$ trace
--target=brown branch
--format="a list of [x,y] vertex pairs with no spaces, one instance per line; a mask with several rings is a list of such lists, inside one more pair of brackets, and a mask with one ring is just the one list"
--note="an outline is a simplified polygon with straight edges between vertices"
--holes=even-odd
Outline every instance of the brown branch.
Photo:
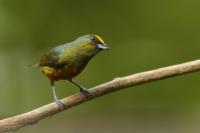
[[[197,61],[193,61],[177,65],[162,68],[145,72],[143,72],[128,76],[119,78],[116,78],[113,80],[98,86],[89,89],[90,93],[93,95],[91,98],[87,99],[81,94],[79,93],[62,99],[62,101],[65,105],[65,109],[68,109],[72,107],[85,102],[93,99],[100,96],[129,87],[138,85],[150,82],[180,75],[197,71],[200,71],[200,60],[195,60]],[[12,131],[21,128],[30,124],[33,124],[42,119],[46,118],[55,114],[59,112],[58,108],[55,103],[51,103],[49,104],[44,106],[36,109],[29,112],[12,117],[0,120],[0,132]]]

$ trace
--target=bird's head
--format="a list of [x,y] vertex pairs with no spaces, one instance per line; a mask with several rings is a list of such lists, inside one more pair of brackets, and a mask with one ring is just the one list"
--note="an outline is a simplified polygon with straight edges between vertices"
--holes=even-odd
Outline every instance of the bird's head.
[[94,48],[95,50],[100,51],[109,49],[109,47],[108,47],[100,36],[92,34],[87,35],[83,36],[82,36],[77,39],[77,40],[81,42],[81,44],[85,44],[83,45],[87,46],[91,48]]
[[[103,40],[100,36],[92,34],[88,34],[90,35],[85,35],[80,37],[76,39],[74,43],[76,46],[76,50],[78,51],[78,55],[80,55],[84,58],[85,57],[92,57],[101,51],[109,49],[109,47],[105,44]],[[78,49],[80,50],[77,50]]]
[[90,39],[93,45],[95,45],[97,49],[102,50],[106,50],[110,48],[105,44],[105,43],[101,37],[97,35],[90,35]]

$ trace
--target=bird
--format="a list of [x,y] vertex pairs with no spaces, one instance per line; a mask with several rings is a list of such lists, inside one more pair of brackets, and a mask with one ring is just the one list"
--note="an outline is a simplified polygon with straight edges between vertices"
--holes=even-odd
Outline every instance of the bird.
[[81,93],[87,98],[91,97],[92,95],[87,89],[73,80],[73,78],[80,74],[82,71],[86,66],[91,59],[98,53],[105,50],[109,49],[109,46],[106,45],[104,41],[99,35],[92,34],[88,34],[77,38],[77,39],[71,42],[59,45],[53,48],[49,51],[42,55],[36,65],[42,73],[48,77],[52,89],[53,97],[55,102],[58,106],[60,110],[63,110],[65,106],[59,99],[56,93],[55,88],[55,82],[61,80],[67,80],[79,88]]

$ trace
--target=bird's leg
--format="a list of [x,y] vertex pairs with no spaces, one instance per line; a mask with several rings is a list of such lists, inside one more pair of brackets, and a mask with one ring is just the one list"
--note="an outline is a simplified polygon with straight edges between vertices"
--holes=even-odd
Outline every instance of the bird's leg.
[[51,81],[51,86],[54,98],[55,103],[56,103],[61,111],[64,110],[64,106],[65,106],[59,99],[56,94],[55,88],[54,85],[55,87],[54,82],[55,81]]
[[69,81],[80,89],[80,91],[84,96],[89,97],[93,95],[85,88],[72,80],[69,80]]

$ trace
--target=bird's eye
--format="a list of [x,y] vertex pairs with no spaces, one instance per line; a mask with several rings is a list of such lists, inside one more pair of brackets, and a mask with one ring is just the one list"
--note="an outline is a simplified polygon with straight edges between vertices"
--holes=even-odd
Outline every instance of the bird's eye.
[[95,36],[92,36],[91,40],[92,38],[92,41],[96,42],[97,41]]
[[97,36],[93,36],[92,35],[91,40],[96,44],[102,43],[95,37]]

